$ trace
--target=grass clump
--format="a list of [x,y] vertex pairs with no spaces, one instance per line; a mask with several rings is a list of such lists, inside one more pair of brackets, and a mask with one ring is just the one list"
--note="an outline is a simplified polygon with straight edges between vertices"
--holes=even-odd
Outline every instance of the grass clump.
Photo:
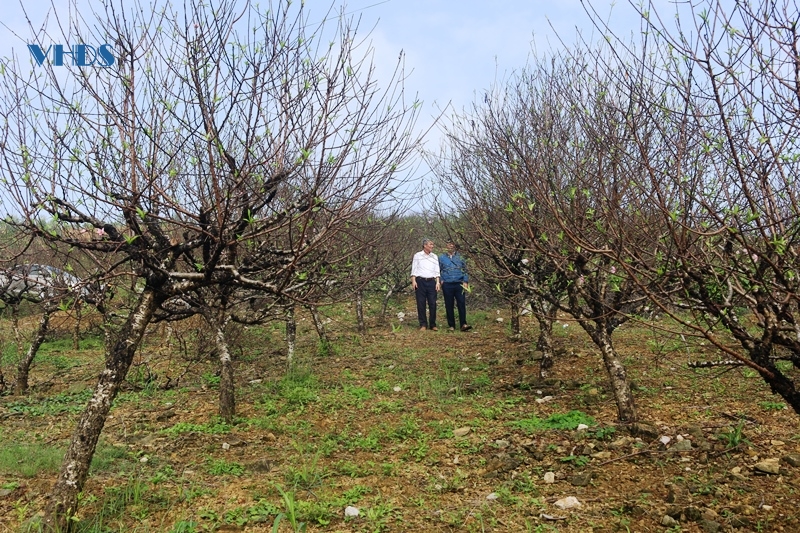
[[573,410],[566,413],[555,413],[544,419],[534,416],[510,422],[509,425],[523,430],[528,433],[545,430],[575,430],[581,423],[591,427],[597,424],[594,418],[578,410]]
[[28,416],[41,416],[65,414],[75,414],[83,411],[87,402],[93,393],[92,388],[87,388],[77,392],[64,392],[51,397],[43,398],[26,398],[6,404],[6,408],[10,413]]
[[26,478],[33,478],[41,474],[58,472],[64,455],[64,449],[60,447],[42,443],[24,444],[5,440],[0,446],[0,474],[20,476]]

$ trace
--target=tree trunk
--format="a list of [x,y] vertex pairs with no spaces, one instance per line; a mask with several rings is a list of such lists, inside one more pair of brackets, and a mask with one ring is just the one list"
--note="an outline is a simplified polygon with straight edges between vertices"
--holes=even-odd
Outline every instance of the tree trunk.
[[520,323],[521,311],[521,307],[517,301],[512,301],[510,305],[511,317],[511,333],[512,339],[517,340],[521,338],[521,328]]
[[44,526],[47,531],[67,532],[70,519],[77,511],[78,496],[85,483],[96,446],[112,404],[126,376],[138,347],[154,312],[163,299],[152,287],[146,287],[140,296],[137,305],[127,319],[111,351],[107,354],[105,367],[100,375],[92,397],[89,401],[78,423],[63,461],[59,476],[49,495],[45,510]]
[[80,330],[81,321],[82,313],[81,314],[82,304],[79,302],[75,302],[75,314],[76,318],[73,331],[73,350],[79,350]]
[[23,340],[21,332],[19,326],[19,313],[18,304],[13,304],[9,307],[11,307],[12,327],[14,333],[14,337],[16,346],[17,357],[18,361],[22,356],[22,348]]
[[285,311],[286,336],[287,348],[287,365],[290,369],[293,366],[296,343],[296,329],[295,308],[295,304],[292,303],[286,306]]
[[379,319],[381,325],[385,324],[386,320],[386,316],[388,305],[389,300],[393,293],[393,287],[390,287],[384,296],[382,304],[381,311]]
[[232,357],[227,342],[225,334],[225,328],[230,316],[210,320],[213,322],[212,326],[215,332],[215,346],[218,353],[221,368],[220,381],[219,415],[225,422],[230,424],[234,421],[235,413],[235,394],[234,371]]
[[549,371],[554,365],[553,328],[557,311],[556,307],[546,302],[531,303],[539,328],[539,334],[537,342],[537,348],[541,353],[541,358],[539,368],[539,377],[544,378],[548,377]]
[[19,395],[23,395],[27,392],[29,385],[29,374],[31,366],[40,346],[44,341],[49,325],[49,321],[52,311],[49,307],[45,307],[36,333],[29,346],[25,357],[21,358],[18,364],[16,380],[14,384],[14,394]]
[[320,340],[323,345],[327,345],[329,341],[325,327],[325,326],[321,319],[317,306],[313,305],[307,306],[312,316],[312,319]]
[[609,377],[617,406],[618,410],[618,418],[620,422],[629,423],[633,423],[638,421],[633,396],[630,389],[625,368],[615,351],[609,334],[601,331],[595,335],[595,342],[601,350],[605,367]]
[[356,308],[357,322],[358,332],[362,334],[366,332],[366,328],[364,319],[363,300],[363,291],[359,290],[356,294]]

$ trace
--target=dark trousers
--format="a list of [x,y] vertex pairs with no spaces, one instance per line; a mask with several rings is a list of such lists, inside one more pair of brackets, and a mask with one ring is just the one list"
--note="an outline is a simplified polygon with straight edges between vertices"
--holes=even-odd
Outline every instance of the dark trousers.
[[[415,291],[419,323],[420,327],[432,328],[436,326],[436,313],[437,299],[436,282],[434,279],[428,280],[416,278],[417,288]],[[430,313],[430,320],[427,319],[426,308],[426,303]]]
[[457,305],[459,317],[459,326],[463,326],[467,323],[466,314],[465,296],[463,287],[461,282],[446,282],[442,284],[442,290],[444,298],[448,327],[455,328],[454,303]]

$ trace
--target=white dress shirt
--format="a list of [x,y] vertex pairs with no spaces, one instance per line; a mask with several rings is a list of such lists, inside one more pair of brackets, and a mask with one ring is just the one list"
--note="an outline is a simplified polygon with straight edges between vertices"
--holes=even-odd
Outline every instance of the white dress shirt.
[[418,251],[413,257],[412,263],[411,276],[415,277],[430,278],[438,278],[440,275],[440,270],[438,256],[432,252],[427,254],[423,251]]

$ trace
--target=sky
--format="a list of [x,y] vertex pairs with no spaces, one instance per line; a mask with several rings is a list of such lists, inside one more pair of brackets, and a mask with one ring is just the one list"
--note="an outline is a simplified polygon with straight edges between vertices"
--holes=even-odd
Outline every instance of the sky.
[[[602,38],[580,0],[397,0],[350,0],[343,4],[346,13],[361,18],[359,34],[368,34],[373,47],[379,76],[389,76],[401,52],[405,55],[406,94],[416,95],[422,104],[418,128],[427,131],[441,110],[462,111],[496,82],[500,82],[538,56],[563,48],[562,42],[572,45],[579,31],[587,42],[595,42]],[[606,21],[621,38],[639,35],[639,16],[628,0],[583,0],[591,5],[601,20]],[[13,49],[19,55],[28,53],[24,41],[13,34],[16,30],[24,38],[29,36],[20,3],[16,0],[4,4],[0,17],[0,57],[9,55]],[[65,14],[70,3],[62,0],[36,1],[24,3],[34,25],[42,24],[49,8]],[[333,2],[329,0],[304,0],[310,21],[324,18]],[[426,148],[436,151],[440,142],[439,129],[434,126],[426,138]],[[674,13],[675,0],[652,0],[659,12]]]

